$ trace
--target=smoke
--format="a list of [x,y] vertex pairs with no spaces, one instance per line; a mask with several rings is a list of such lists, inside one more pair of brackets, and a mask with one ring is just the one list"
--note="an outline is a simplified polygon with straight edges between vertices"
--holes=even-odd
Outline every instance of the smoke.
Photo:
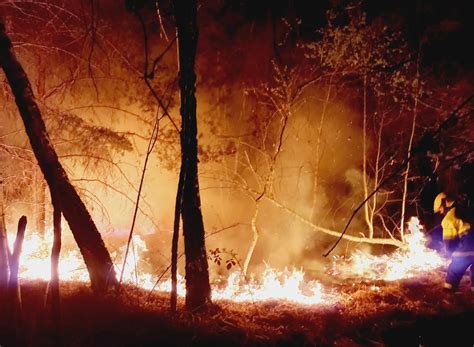
[[[197,60],[197,88],[201,194],[208,249],[219,249],[224,260],[233,259],[242,264],[253,239],[251,221],[258,206],[256,223],[259,235],[250,266],[250,272],[259,272],[268,264],[279,268],[295,266],[318,272],[327,260],[320,255],[336,240],[302,222],[298,216],[318,226],[340,232],[355,207],[363,199],[361,107],[353,86],[336,86],[324,108],[328,84],[324,79],[307,89],[291,109],[279,152],[276,156],[282,122],[268,96],[278,97],[275,87],[279,87],[271,59],[275,57],[275,49],[284,50],[279,42],[274,42],[271,19],[255,23],[234,12],[217,21],[213,12],[202,5],[200,36]],[[123,19],[115,4],[110,4],[115,18],[125,20],[124,26],[118,26],[106,16],[100,17],[104,24],[97,38],[111,38],[97,43],[107,49],[95,49],[93,65],[96,79],[92,81],[85,59],[65,61],[59,53],[50,53],[37,64],[36,52],[24,49],[18,54],[28,62],[32,84],[36,86],[42,76],[46,78],[46,89],[56,86],[63,80],[71,80],[70,71],[77,73],[71,86],[43,101],[45,106],[78,116],[94,125],[99,125],[126,135],[133,146],[132,150],[114,154],[107,161],[75,162],[65,158],[61,159],[89,207],[110,249],[115,250],[123,246],[129,233],[150,130],[157,113],[156,102],[141,79],[144,59],[140,26],[132,16]],[[166,116],[162,118],[157,144],[147,168],[135,230],[147,242],[147,260],[153,270],[169,265],[170,244],[179,165],[179,134]],[[154,86],[167,97],[177,73],[175,57],[170,52],[157,68]],[[15,204],[7,209],[9,230],[13,230],[15,222],[21,214],[33,215],[30,203]],[[157,31],[150,30],[150,57],[157,56],[169,44],[160,39]],[[352,223],[349,233],[360,235],[368,230],[360,213]],[[179,127],[179,109],[177,97],[170,99],[169,114]],[[228,273],[225,262],[220,265],[211,263],[212,275]],[[35,41],[39,39],[36,31],[23,33],[24,40]],[[298,76],[289,71],[290,81],[305,82],[304,75]],[[76,148],[77,143],[62,143],[60,138],[56,138],[58,146]],[[12,143],[24,142],[24,134],[19,134]],[[14,128],[15,122],[11,120],[11,126],[0,128],[2,132]],[[75,37],[74,22],[70,21],[72,41]],[[342,242],[337,252],[345,252],[347,244]],[[51,212],[48,208],[46,221],[49,225]]]

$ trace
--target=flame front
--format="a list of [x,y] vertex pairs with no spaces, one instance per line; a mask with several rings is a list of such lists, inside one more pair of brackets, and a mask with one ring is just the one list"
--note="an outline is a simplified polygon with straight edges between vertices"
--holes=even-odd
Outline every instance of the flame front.
[[436,251],[429,249],[425,246],[426,240],[422,230],[422,226],[417,217],[412,217],[408,223],[409,234],[405,235],[405,245],[390,254],[377,256],[357,251],[348,259],[342,258],[335,258],[333,265],[333,274],[348,277],[356,276],[373,280],[380,280],[391,281],[418,276],[425,273],[429,273],[443,265],[445,261]]
[[332,296],[325,293],[321,284],[317,281],[304,281],[304,271],[295,269],[291,271],[286,270],[281,272],[271,268],[266,268],[261,277],[261,280],[256,280],[252,278],[248,281],[244,280],[239,272],[232,273],[228,278],[225,286],[221,289],[217,288],[213,290],[213,298],[216,299],[230,300],[238,302],[253,301],[283,300],[303,304],[319,304],[332,302]]
[[[259,277],[251,275],[247,280],[238,272],[232,272],[224,283],[217,283],[213,285],[212,296],[214,300],[230,300],[236,302],[253,302],[273,300],[286,301],[305,305],[328,304],[335,303],[338,299],[337,293],[324,288],[320,282],[311,280],[305,280],[303,269],[298,269],[279,271],[268,266]],[[434,251],[426,248],[424,234],[417,218],[412,218],[409,223],[409,233],[405,238],[405,247],[399,249],[388,255],[375,256],[357,250],[349,259],[335,257],[332,266],[331,274],[343,277],[352,276],[357,276],[365,279],[390,281],[417,276],[430,272],[444,264],[444,260]],[[24,279],[34,279],[49,280],[51,275],[51,265],[49,257],[52,236],[46,236],[44,239],[35,234],[30,234],[24,241],[20,262],[20,277]],[[125,265],[124,276],[124,282],[132,284],[148,290],[154,289],[155,275],[145,271],[139,266],[143,255],[147,251],[146,244],[139,236],[134,236],[130,255]],[[59,270],[61,280],[85,282],[89,280],[89,276],[81,256],[78,250],[61,251]],[[155,289],[159,291],[169,292],[171,288],[171,280],[159,282]],[[123,264],[124,247],[111,254],[117,264]],[[185,282],[183,276],[178,276],[178,295],[185,296]]]

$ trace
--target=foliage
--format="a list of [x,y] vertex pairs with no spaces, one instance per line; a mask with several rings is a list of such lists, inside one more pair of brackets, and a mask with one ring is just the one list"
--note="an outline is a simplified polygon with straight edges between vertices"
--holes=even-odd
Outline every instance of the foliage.
[[230,270],[237,265],[238,265],[241,271],[242,269],[241,263],[237,257],[237,253],[235,253],[232,249],[228,250],[225,248],[219,249],[221,248],[217,248],[213,249],[209,249],[208,252],[208,259],[213,262],[219,266],[223,263],[223,259],[222,257],[223,255],[227,255],[229,257],[225,260],[226,270]]

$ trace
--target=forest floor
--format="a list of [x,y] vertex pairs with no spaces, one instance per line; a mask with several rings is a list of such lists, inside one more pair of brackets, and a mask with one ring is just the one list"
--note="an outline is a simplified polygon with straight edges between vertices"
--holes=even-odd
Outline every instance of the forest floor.
[[[462,284],[462,290],[459,294],[446,293],[442,291],[443,271],[437,271],[427,277],[391,282],[367,282],[347,281],[333,286],[340,294],[339,304],[307,306],[278,301],[257,303],[236,303],[228,301],[218,301],[204,314],[192,314],[184,312],[182,300],[177,316],[170,316],[168,294],[154,293],[149,299],[147,291],[128,286],[120,296],[111,294],[101,297],[94,296],[84,283],[63,283],[61,287],[62,307],[60,342],[55,345],[69,346],[289,346],[474,346],[474,293],[470,293],[467,275]],[[22,282],[23,314],[24,324],[18,335],[20,340],[14,345],[25,346],[54,346],[54,331],[49,314],[44,309],[45,282]],[[0,336],[1,347],[9,346],[1,341],[5,335],[4,330]]]

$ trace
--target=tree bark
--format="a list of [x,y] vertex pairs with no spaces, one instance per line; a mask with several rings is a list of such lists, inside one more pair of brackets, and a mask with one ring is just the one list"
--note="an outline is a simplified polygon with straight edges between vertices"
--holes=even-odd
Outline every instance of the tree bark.
[[35,214],[36,230],[42,238],[45,234],[46,220],[46,183],[41,173],[39,168],[35,168]]
[[54,236],[51,257],[51,272],[50,287],[51,309],[52,320],[55,328],[55,335],[56,345],[60,346],[60,326],[61,322],[60,305],[59,271],[59,260],[61,248],[61,210],[56,197],[52,196],[53,214],[53,224]]
[[7,287],[9,275],[9,266],[8,262],[9,252],[8,244],[4,213],[3,187],[0,184],[0,302],[5,296],[5,292]]
[[9,294],[8,297],[10,308],[10,319],[15,323],[19,323],[20,319],[21,309],[21,298],[19,282],[18,278],[19,266],[19,262],[26,228],[27,220],[26,216],[22,216],[18,222],[18,226],[16,238],[14,244],[13,251],[11,255],[9,260],[10,270],[10,276],[8,286],[8,290]]
[[33,151],[45,178],[51,191],[55,191],[60,198],[59,204],[62,212],[68,223],[85,261],[90,277],[92,289],[96,291],[104,291],[109,284],[116,284],[115,272],[112,261],[99,232],[84,204],[69,180],[50,141],[41,113],[35,100],[29,80],[24,70],[18,61],[13,51],[11,42],[6,34],[3,22],[0,22],[0,64],[4,71],[13,93]]
[[198,175],[196,102],[195,93],[196,74],[194,70],[196,50],[198,36],[197,19],[197,0],[174,0],[173,5],[175,13],[178,41],[179,69],[179,79],[181,106],[180,110],[182,119],[181,140],[181,151],[182,159],[180,176],[185,178],[183,185],[183,201],[181,210],[183,222],[184,241],[186,261],[185,265],[186,277],[186,307],[189,311],[204,308],[211,298],[207,257],[204,237],[205,233],[201,209]]
[[170,302],[171,306],[171,310],[173,313],[176,312],[177,306],[177,274],[178,252],[179,231],[181,215],[183,200],[183,184],[186,178],[184,175],[185,171],[181,170],[180,175],[178,183],[178,187],[175,206],[174,224],[173,231],[172,241],[171,262],[171,276],[172,284]]

